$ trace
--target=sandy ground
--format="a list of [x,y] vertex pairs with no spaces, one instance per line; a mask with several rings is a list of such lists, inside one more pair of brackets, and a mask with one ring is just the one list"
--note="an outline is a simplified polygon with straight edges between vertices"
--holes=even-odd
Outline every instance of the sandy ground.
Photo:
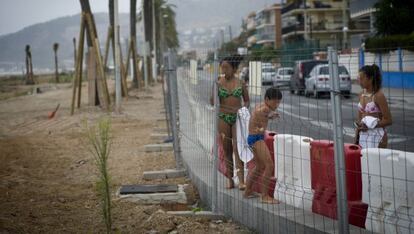
[[[144,144],[157,143],[149,137],[155,128],[165,127],[165,123],[156,120],[165,116],[161,113],[163,109],[161,84],[156,84],[146,91],[131,90],[128,99],[123,104],[123,114],[104,113],[100,108],[87,106],[87,88],[84,82],[81,108],[77,109],[74,116],[70,116],[71,84],[49,85],[42,94],[18,96],[0,101],[0,233],[105,233],[98,197],[96,191],[97,172],[92,155],[87,151],[88,143],[84,136],[85,128],[83,124],[85,120],[94,123],[102,117],[109,116],[112,122],[112,148],[109,161],[113,206],[113,232],[127,233],[250,233],[248,230],[231,221],[217,222],[195,218],[174,217],[165,213],[166,210],[189,210],[197,201],[198,195],[190,180],[185,178],[150,181],[143,181],[142,176],[144,171],[174,168],[175,164],[173,153],[145,153]],[[122,184],[161,183],[190,184],[188,191],[188,205],[183,206],[161,205],[142,205],[121,200],[116,196],[116,192]],[[46,115],[55,108],[59,102],[61,106],[54,119],[48,120]]]

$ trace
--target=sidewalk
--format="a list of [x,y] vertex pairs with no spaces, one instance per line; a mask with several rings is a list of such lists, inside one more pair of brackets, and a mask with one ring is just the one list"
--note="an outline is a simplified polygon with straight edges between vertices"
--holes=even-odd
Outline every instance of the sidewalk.
[[[384,93],[390,103],[395,104],[399,103],[400,104],[404,104],[404,106],[410,107],[414,106],[414,89],[404,89],[392,88],[384,87],[383,90]],[[352,84],[352,93],[358,95],[362,90],[359,84]]]

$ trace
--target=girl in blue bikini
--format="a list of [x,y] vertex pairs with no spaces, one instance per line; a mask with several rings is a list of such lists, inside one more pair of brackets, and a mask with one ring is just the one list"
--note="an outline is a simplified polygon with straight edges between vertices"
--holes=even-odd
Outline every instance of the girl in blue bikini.
[[[236,128],[237,111],[243,106],[249,107],[249,96],[245,82],[235,77],[235,74],[241,60],[241,56],[231,56],[225,58],[220,62],[221,74],[222,74],[218,79],[218,93],[220,101],[220,107],[218,129],[219,133],[222,138],[224,153],[225,153],[227,170],[229,173],[228,184],[226,188],[230,189],[234,187],[234,182],[232,178],[233,172],[233,153],[234,153],[236,162],[237,174],[239,182],[239,190],[245,190],[244,177],[244,167],[243,163],[240,159],[237,149]],[[212,105],[214,104],[212,96],[210,100]]]

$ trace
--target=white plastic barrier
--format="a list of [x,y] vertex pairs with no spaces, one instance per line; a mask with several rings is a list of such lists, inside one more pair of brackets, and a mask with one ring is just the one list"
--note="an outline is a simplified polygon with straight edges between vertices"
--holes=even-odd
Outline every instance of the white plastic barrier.
[[288,134],[277,134],[274,139],[275,161],[275,174],[277,177],[277,182],[274,195],[277,199],[287,204],[310,211],[312,210],[312,206],[313,192],[311,188],[311,178],[310,155],[310,143],[313,139],[308,137]]
[[414,233],[414,153],[395,150],[374,148],[362,149],[362,164],[361,164],[363,188],[363,201],[369,205],[366,222],[366,229],[374,232],[385,233]]

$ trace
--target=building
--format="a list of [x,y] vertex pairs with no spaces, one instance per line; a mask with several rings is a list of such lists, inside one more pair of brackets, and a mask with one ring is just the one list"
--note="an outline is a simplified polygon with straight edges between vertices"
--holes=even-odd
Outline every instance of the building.
[[356,28],[365,29],[365,32],[357,34],[351,36],[350,41],[351,47],[354,48],[360,47],[361,43],[371,34],[375,34],[375,30],[374,25],[375,19],[373,14],[375,11],[374,5],[379,1],[377,0],[350,0],[350,18],[354,23]]
[[[251,33],[251,32],[255,32],[256,28],[256,19],[255,21],[256,16],[256,12],[252,12],[246,17],[245,21],[246,25],[246,32]],[[252,47],[256,42],[256,35],[253,33],[252,35],[248,37],[247,41],[247,45],[248,47]]]
[[265,8],[257,12],[255,15],[256,35],[255,33],[256,44],[262,46],[268,46],[278,48],[281,46],[281,16],[281,5],[277,4],[273,5]]
[[348,0],[326,0],[322,1],[316,0],[287,0],[287,1],[282,10],[282,37],[284,43],[294,42],[306,40],[310,40],[317,41],[320,47],[333,46],[337,48],[349,48],[349,35],[359,34],[367,32],[367,29],[357,28],[353,22],[349,20],[349,15]]

